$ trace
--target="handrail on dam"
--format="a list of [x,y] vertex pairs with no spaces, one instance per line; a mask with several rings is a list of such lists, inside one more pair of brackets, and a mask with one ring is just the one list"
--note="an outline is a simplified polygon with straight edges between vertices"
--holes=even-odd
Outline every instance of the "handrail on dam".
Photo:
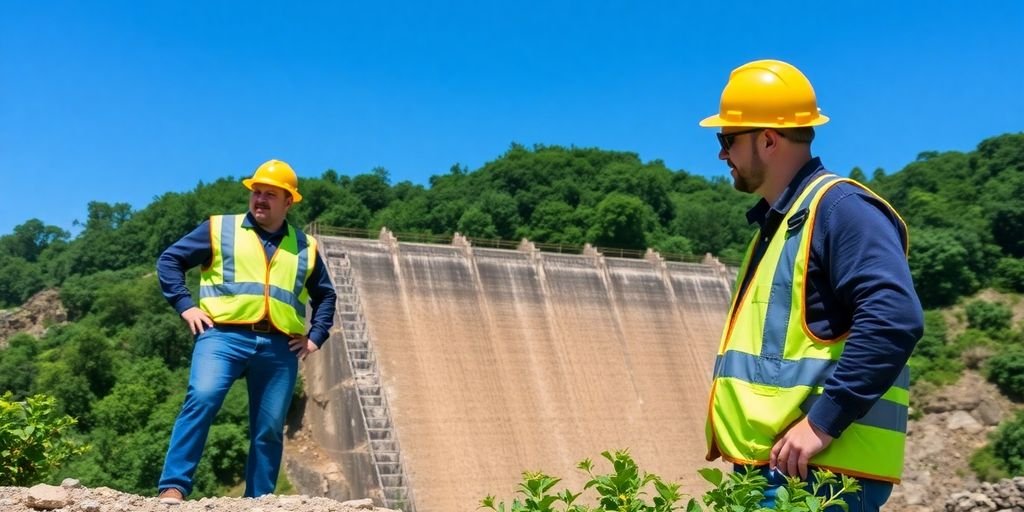
[[[557,243],[531,242],[524,238],[520,241],[468,237],[464,237],[474,246],[479,247],[516,250],[529,243],[540,252],[570,254],[586,254],[588,246],[581,246]],[[368,229],[336,227],[313,222],[307,226],[307,232],[314,235],[342,236],[354,238],[375,239],[380,237],[380,232]],[[391,233],[395,237],[404,242],[450,245],[461,234],[442,235],[427,233],[404,232],[406,233]],[[662,260],[689,263],[701,263],[713,258],[727,266],[738,267],[741,262],[708,255],[700,256],[691,254],[656,252]],[[642,250],[597,246],[592,248],[603,256],[634,259],[645,259],[651,253],[652,249]]]

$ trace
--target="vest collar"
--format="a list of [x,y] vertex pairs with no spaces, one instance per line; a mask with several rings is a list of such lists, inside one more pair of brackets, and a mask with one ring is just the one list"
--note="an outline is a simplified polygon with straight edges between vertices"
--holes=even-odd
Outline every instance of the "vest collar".
[[814,157],[801,167],[776,201],[771,205],[763,198],[753,207],[747,211],[746,216],[749,224],[757,223],[763,229],[768,222],[769,217],[776,217],[780,219],[788,212],[797,197],[810,181],[822,171],[824,171],[824,167],[819,157]]
[[242,227],[248,229],[254,229],[261,238],[268,239],[280,238],[288,234],[288,221],[283,222],[281,228],[272,233],[268,232],[258,225],[250,212],[247,212],[242,222]]

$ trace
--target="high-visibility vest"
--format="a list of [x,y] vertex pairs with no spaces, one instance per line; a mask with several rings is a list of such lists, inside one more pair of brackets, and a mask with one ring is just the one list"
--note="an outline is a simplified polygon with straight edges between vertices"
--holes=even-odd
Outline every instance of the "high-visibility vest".
[[[817,338],[806,324],[805,289],[812,234],[819,203],[829,188],[841,182],[851,183],[871,193],[868,189],[850,180],[827,174],[812,181],[797,198],[772,237],[742,296],[738,297],[739,283],[734,290],[732,304],[716,358],[706,431],[709,461],[720,456],[736,464],[764,465],[769,462],[771,447],[784,431],[808,412],[815,401],[821,397],[825,380],[831,375],[842,353],[848,332],[831,340]],[[896,382],[864,416],[856,420],[824,450],[810,459],[809,464],[843,474],[899,483],[902,474],[909,398],[909,369],[904,367]],[[746,275],[759,234],[754,236],[738,274],[737,283]],[[907,228],[900,218],[904,234]]]
[[256,322],[268,316],[272,324],[282,332],[293,335],[302,335],[305,331],[305,312],[309,297],[305,285],[316,260],[317,240],[288,224],[288,234],[282,240],[269,262],[262,241],[253,228],[242,226],[245,215],[210,216],[210,225],[212,256],[211,264],[201,270],[199,307],[208,314],[216,324],[244,324]]

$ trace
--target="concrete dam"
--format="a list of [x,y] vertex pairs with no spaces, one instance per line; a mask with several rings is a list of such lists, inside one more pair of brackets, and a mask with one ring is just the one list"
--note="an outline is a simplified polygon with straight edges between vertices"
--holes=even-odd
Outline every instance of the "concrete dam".
[[627,448],[642,470],[682,483],[686,492],[697,495],[704,489],[695,470],[704,466],[704,428],[713,362],[736,271],[713,260],[702,264],[667,262],[651,252],[646,259],[608,258],[589,248],[583,255],[539,252],[526,242],[517,251],[474,247],[457,235],[450,246],[400,242],[384,230],[379,240],[317,236],[339,295],[332,340],[301,365],[307,396],[302,420],[332,472],[289,461],[289,472],[299,491],[342,499],[372,496],[386,507],[419,512],[473,511],[487,494],[511,503],[524,470],[539,471],[564,479],[551,491],[581,490],[587,476],[575,467],[589,457],[600,474],[612,470],[599,453]]

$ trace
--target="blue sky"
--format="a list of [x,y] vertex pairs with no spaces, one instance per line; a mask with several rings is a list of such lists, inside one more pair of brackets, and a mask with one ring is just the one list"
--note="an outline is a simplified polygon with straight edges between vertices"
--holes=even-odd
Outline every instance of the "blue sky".
[[373,2],[144,1],[38,2],[0,0],[0,168],[6,193],[0,204],[0,235],[32,217],[71,230],[74,219],[84,220],[88,201],[126,202],[139,209],[164,192],[190,190],[200,181],[249,174],[261,162],[273,157],[289,161],[302,177],[316,177],[329,168],[352,176],[383,165],[394,180],[421,183],[459,163],[473,170],[501,155],[511,143],[582,146],[637,152],[643,160],[662,159],[670,168],[708,176],[727,176],[712,130],[697,127],[698,120],[716,111],[720,93],[732,68],[759,57],[784,59],[801,68],[814,84],[822,111],[833,119],[820,130],[813,150],[835,171],[846,175],[851,168],[899,170],[923,151],[971,151],[983,138],[1024,129],[1024,2],[1017,0],[961,2],[753,2],[733,0],[698,2],[559,1]]

